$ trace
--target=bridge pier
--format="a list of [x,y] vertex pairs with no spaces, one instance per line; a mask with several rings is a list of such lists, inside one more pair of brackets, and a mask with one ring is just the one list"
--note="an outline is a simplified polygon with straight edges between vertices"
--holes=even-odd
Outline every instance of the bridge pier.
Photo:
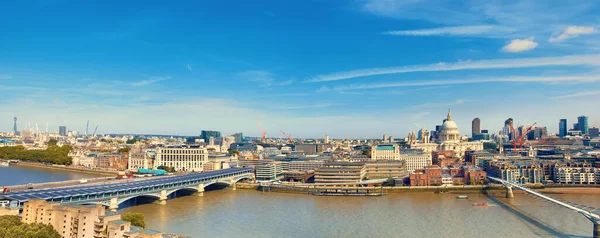
[[205,188],[204,184],[199,184],[198,187],[198,191],[197,196],[203,196],[204,194],[205,189],[203,188]]
[[110,201],[109,206],[109,210],[115,212],[117,211],[118,207],[118,198],[111,198]]
[[160,197],[158,201],[156,202],[161,205],[166,205],[166,200],[168,199],[167,192],[166,190],[161,190],[160,195]]
[[232,190],[235,191],[236,189],[236,184],[235,180],[232,179],[230,182],[231,186],[230,184]]
[[514,193],[513,195],[512,187],[507,186],[506,189],[506,198],[514,198]]
[[594,226],[593,227],[593,238],[600,238],[600,223],[598,222],[593,222]]

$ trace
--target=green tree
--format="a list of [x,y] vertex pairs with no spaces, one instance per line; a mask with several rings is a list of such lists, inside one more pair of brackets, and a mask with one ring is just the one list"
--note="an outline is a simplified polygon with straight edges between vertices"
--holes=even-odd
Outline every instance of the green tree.
[[125,148],[121,148],[117,151],[120,153],[129,153],[131,150],[131,148],[127,147],[123,147]]
[[364,155],[370,157],[371,157],[371,150],[362,150],[362,155]]
[[0,216],[0,238],[59,238],[61,237],[59,233],[53,229],[52,225],[36,224],[38,223],[26,224],[22,223],[17,216]]
[[58,142],[56,139],[50,139],[48,142],[48,146],[56,146]]
[[137,226],[139,227],[146,228],[145,219],[143,215],[144,214],[139,213],[130,212],[123,214],[121,217],[122,220],[130,222],[133,226]]
[[228,154],[234,154],[239,156],[240,154],[241,153],[237,150],[230,149],[228,152],[230,153]]

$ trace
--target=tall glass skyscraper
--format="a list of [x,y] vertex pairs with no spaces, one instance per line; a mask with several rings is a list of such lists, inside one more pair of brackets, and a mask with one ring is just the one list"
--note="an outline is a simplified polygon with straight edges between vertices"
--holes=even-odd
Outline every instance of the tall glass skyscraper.
[[559,126],[559,136],[561,137],[565,137],[567,134],[568,129],[567,128],[567,119],[560,119]]
[[578,117],[578,128],[581,132],[583,134],[587,134],[589,133],[588,128],[588,117],[586,116],[582,116]]

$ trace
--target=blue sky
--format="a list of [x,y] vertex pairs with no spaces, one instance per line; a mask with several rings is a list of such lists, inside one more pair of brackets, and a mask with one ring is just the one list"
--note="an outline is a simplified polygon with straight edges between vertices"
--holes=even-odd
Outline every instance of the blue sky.
[[124,1],[59,1],[7,1],[0,9],[0,92],[3,96],[0,108],[0,130],[12,130],[12,117],[17,116],[23,129],[26,122],[50,125],[50,131],[56,131],[59,125],[67,125],[69,129],[84,131],[87,119],[93,125],[99,124],[99,133],[154,133],[194,135],[205,129],[219,130],[227,134],[241,131],[250,136],[261,135],[254,121],[259,117],[269,136],[280,136],[280,128],[295,137],[379,137],[385,133],[401,138],[419,126],[432,129],[443,120],[449,107],[463,134],[470,134],[470,123],[475,116],[482,119],[482,127],[497,131],[508,116],[523,124],[537,122],[556,133],[559,118],[568,118],[570,124],[580,115],[590,115],[590,127],[600,124],[598,105],[600,94],[600,4],[593,1],[445,1],[397,0],[331,1]]

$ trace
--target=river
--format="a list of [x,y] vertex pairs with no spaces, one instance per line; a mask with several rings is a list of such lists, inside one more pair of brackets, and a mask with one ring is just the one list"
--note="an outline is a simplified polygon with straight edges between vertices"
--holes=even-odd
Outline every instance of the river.
[[11,164],[9,167],[0,167],[0,188],[4,186],[18,185],[23,184],[61,181],[70,180],[77,180],[83,178],[103,177],[101,175],[68,171],[48,169]]
[[[483,194],[468,194],[469,200],[455,200],[456,194],[413,193],[391,194],[380,197],[326,197],[297,194],[275,193],[265,193],[253,190],[239,189],[235,191],[226,189],[205,192],[203,197],[192,195],[168,200],[166,205],[145,204],[122,209],[118,212],[138,212],[145,215],[147,226],[151,229],[176,233],[193,237],[592,237],[592,224],[581,215],[555,205],[535,199],[524,194],[515,193],[515,198],[510,201],[503,198],[504,192],[499,190],[491,194],[497,199],[491,199]],[[0,184],[21,184],[24,177],[29,182],[39,182],[63,179],[76,179],[95,175],[21,167],[0,168]],[[600,207],[600,195],[586,195],[552,194],[551,196],[589,206]],[[472,202],[489,202],[490,207],[473,207]],[[507,207],[504,202],[512,205]]]
[[[264,193],[258,191],[238,189],[237,191],[225,190],[205,192],[204,197],[188,196],[169,200],[166,205],[148,204],[125,208],[122,212],[138,212],[145,215],[148,227],[155,229],[188,235],[194,237],[485,237],[588,237],[592,235],[592,224],[582,216],[576,213],[522,194],[516,194],[517,198],[513,199],[513,205],[524,214],[509,210],[482,194],[469,194],[470,200],[454,200],[456,194],[415,193],[391,194],[381,197],[324,197],[298,194]],[[558,197],[580,203],[600,207],[597,195],[556,195]],[[490,207],[473,207],[471,203],[489,201]],[[498,191],[497,196],[501,198],[504,192]]]

